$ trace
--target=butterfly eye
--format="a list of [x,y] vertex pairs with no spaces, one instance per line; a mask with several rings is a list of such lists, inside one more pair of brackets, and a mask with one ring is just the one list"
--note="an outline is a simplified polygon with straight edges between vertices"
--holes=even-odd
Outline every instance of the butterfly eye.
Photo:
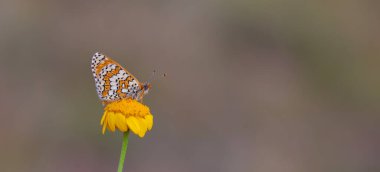
[[144,90],[148,90],[150,87],[148,84],[144,84]]

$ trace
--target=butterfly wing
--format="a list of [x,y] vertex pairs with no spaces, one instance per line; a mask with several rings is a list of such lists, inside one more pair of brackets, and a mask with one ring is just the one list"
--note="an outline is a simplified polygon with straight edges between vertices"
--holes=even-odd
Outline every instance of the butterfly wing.
[[95,53],[92,59],[91,67],[93,75],[95,80],[96,88],[100,100],[105,101],[113,101],[125,98],[130,98],[137,99],[140,91],[141,85],[139,81],[119,64],[108,57],[100,53]]

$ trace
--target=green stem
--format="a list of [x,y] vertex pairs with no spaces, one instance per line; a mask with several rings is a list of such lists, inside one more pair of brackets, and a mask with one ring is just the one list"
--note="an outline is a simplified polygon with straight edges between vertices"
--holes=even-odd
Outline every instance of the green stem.
[[124,163],[125,159],[126,151],[127,151],[128,141],[129,131],[125,132],[124,131],[123,137],[123,141],[121,151],[119,162],[118,168],[118,172],[122,172],[123,170]]

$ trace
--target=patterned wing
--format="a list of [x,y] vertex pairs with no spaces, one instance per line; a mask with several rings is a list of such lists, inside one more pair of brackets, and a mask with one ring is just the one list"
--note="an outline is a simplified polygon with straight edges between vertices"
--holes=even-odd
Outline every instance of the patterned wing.
[[140,82],[132,75],[120,65],[116,62],[102,54],[96,52],[92,58],[91,69],[95,80],[96,88],[100,100],[105,101],[113,101],[125,98],[130,98],[137,99],[140,92],[141,86]]

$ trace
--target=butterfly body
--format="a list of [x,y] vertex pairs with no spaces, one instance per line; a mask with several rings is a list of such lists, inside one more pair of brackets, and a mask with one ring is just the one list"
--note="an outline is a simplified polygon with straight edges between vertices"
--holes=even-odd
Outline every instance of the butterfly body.
[[151,87],[149,83],[142,84],[131,74],[126,70],[119,64],[110,58],[100,53],[95,53],[92,58],[91,67],[94,79],[95,79],[96,89],[99,97],[104,103],[118,100],[128,98],[130,98],[138,100],[142,100],[143,96],[148,92]]

